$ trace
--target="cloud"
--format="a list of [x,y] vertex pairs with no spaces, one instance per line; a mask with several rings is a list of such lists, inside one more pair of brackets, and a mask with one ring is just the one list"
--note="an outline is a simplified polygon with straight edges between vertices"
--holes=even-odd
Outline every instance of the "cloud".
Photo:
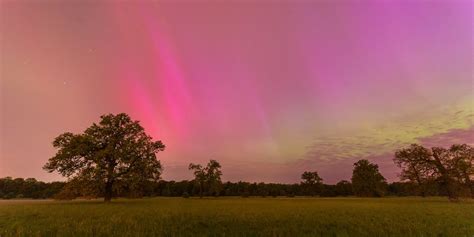
[[432,136],[428,137],[418,138],[419,142],[424,146],[429,147],[433,147],[437,146],[440,147],[444,147],[448,146],[452,144],[464,144],[474,145],[474,126],[467,129],[453,129],[448,131],[448,132],[436,134]]
[[307,146],[307,151],[300,162],[310,167],[317,166],[318,170],[328,170],[338,172],[339,167],[344,167],[350,165],[358,159],[368,159],[380,164],[382,169],[388,172],[392,178],[396,172],[396,168],[393,164],[392,160],[395,150],[399,149],[413,143],[419,143],[428,147],[435,146],[449,146],[456,143],[463,143],[474,144],[474,118],[472,98],[468,98],[460,103],[446,107],[425,111],[399,118],[395,120],[368,127],[362,128],[354,132],[341,135],[336,135],[316,138],[311,145]]

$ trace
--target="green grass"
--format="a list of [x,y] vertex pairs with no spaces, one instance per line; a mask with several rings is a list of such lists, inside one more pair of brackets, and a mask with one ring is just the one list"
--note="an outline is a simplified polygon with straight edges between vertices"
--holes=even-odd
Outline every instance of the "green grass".
[[0,201],[0,237],[13,236],[289,236],[293,237],[306,236],[449,236],[457,237],[474,236],[474,201],[465,201],[458,203],[451,203],[441,198],[392,198],[370,199],[348,198],[214,198],[211,199],[156,198],[152,199],[130,200],[120,199],[108,204],[97,201],[74,201],[70,202],[48,201]]

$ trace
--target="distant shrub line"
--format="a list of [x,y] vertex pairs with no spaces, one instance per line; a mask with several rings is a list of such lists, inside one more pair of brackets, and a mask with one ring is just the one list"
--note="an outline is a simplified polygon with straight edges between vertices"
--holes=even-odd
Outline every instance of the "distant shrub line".
[[[314,191],[308,190],[305,184],[288,184],[245,182],[225,182],[221,184],[219,194],[211,194],[204,192],[202,196],[229,196],[252,197],[284,197],[307,196],[334,197],[353,196],[352,185],[349,181],[342,181],[334,185],[328,184],[322,184]],[[27,179],[6,177],[0,179],[0,199],[26,198],[33,199],[47,199],[51,198],[60,199],[72,199],[60,191],[66,186],[66,182],[42,182],[32,178]],[[160,196],[169,197],[197,197],[201,195],[196,187],[194,181],[167,181],[161,180],[157,182],[149,182],[138,190],[127,188],[120,190],[116,190],[115,196],[129,198],[154,197]],[[394,182],[386,185],[386,196],[421,196],[418,186],[410,182]],[[433,182],[427,186],[425,195],[432,196],[443,196],[447,193],[441,189],[437,183]],[[97,198],[103,195],[83,195],[87,198]]]

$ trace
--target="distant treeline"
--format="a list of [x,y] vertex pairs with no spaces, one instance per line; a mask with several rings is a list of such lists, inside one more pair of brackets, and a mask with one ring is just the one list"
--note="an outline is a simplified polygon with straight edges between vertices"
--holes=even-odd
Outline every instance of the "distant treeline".
[[67,182],[46,182],[38,181],[33,178],[26,178],[28,179],[18,178],[6,177],[4,178],[0,178],[0,198],[5,199],[21,198],[40,199],[52,198],[56,195],[62,190],[66,183]]
[[[343,180],[334,185],[326,184],[319,185],[312,190],[308,189],[307,185],[303,183],[299,184],[254,183],[246,182],[223,182],[217,195],[222,196],[257,197],[276,197],[313,196],[327,197],[348,196],[354,196],[351,182]],[[7,199],[19,198],[40,199],[54,198],[59,199],[67,199],[61,191],[66,186],[66,182],[44,182],[31,178],[24,179],[20,178],[5,177],[0,179],[0,199]],[[141,186],[140,190],[129,188],[124,188],[116,191],[116,196],[129,198],[162,196],[169,197],[182,197],[199,196],[199,190],[196,186],[194,181],[167,181],[161,180],[157,182],[150,182],[146,185]],[[394,182],[386,185],[386,195],[391,196],[416,196],[421,194],[417,185],[410,182]],[[445,195],[446,192],[440,189],[435,181],[427,186],[425,195],[434,196],[438,196]],[[207,192],[203,196],[210,196]],[[95,198],[95,196],[85,196],[91,198]]]

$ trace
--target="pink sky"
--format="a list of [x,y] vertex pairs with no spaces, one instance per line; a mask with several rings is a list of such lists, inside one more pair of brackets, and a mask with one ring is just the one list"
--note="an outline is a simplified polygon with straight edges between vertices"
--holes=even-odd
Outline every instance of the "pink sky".
[[350,178],[352,165],[358,159],[366,158],[379,164],[383,174],[391,181],[397,180],[397,170],[392,161],[394,151],[411,143],[421,143],[428,146],[446,146],[456,143],[474,143],[474,103],[472,13],[472,1],[271,1],[127,1],[17,1],[1,1],[0,134],[0,176],[31,177],[48,181],[61,179],[60,175],[46,173],[41,168],[54,153],[51,143],[56,136],[65,131],[80,132],[103,114],[125,112],[140,121],[149,133],[166,144],[168,149],[158,155],[164,166],[164,179],[189,179],[188,163],[217,159],[223,165],[224,179],[234,181],[297,182],[304,170],[318,170],[325,181],[331,183]]

